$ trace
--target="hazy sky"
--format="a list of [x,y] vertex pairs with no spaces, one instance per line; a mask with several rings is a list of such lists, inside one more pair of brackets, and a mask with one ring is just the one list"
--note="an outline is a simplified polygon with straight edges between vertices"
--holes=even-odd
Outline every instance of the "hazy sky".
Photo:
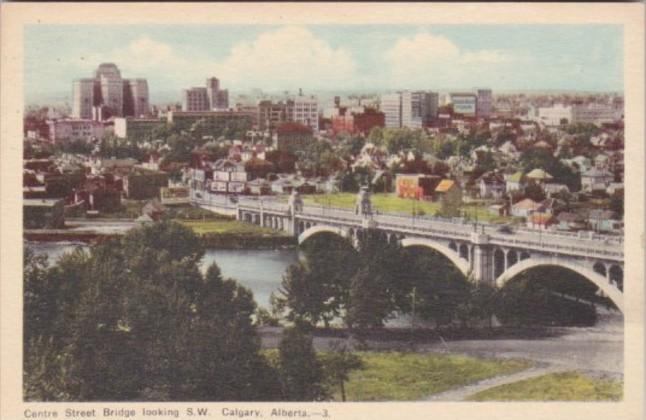
[[311,25],[304,26],[244,25],[126,25],[121,26],[71,25],[32,25],[25,29],[25,92],[28,100],[70,94],[72,79],[92,76],[93,70],[102,62],[115,62],[125,78],[147,77],[153,103],[157,92],[177,92],[177,100],[183,87],[204,85],[207,76],[218,76],[223,87],[236,91],[258,88],[268,91],[291,90],[376,90],[409,88],[444,89],[486,86],[498,90],[562,89],[567,90],[623,90],[623,34],[621,26],[615,25]]

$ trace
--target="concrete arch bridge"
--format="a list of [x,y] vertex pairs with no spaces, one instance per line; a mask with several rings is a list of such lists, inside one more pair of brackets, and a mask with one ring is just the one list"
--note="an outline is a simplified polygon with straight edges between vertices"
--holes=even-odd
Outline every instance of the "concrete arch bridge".
[[387,241],[400,241],[404,247],[419,246],[430,248],[445,256],[466,276],[476,282],[483,282],[500,287],[520,273],[535,267],[546,266],[557,266],[576,272],[591,282],[623,312],[623,277],[624,263],[623,238],[599,235],[536,231],[527,229],[516,229],[512,232],[502,232],[496,225],[467,223],[463,220],[434,217],[416,217],[394,214],[382,214],[372,211],[369,194],[365,190],[358,193],[356,209],[352,210],[313,205],[304,205],[297,193],[292,194],[287,203],[270,200],[241,199],[235,203],[219,204],[196,202],[200,206],[215,211],[225,211],[236,216],[237,220],[287,232],[297,237],[300,244],[315,234],[327,232],[351,239],[355,244],[363,229],[373,228],[382,230]]

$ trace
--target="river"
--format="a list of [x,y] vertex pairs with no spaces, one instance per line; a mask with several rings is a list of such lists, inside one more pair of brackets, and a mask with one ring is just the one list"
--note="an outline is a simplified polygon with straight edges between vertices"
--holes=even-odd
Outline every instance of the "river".
[[[207,249],[201,263],[201,268],[204,272],[215,261],[220,268],[223,277],[236,279],[241,284],[251,290],[258,305],[270,309],[270,294],[278,290],[284,273],[288,266],[298,261],[298,250],[294,249],[266,250],[235,250]],[[88,249],[87,245],[79,243],[67,242],[29,242],[29,246],[38,254],[47,254],[50,265],[54,263],[66,252],[70,252],[79,246],[84,249]]]

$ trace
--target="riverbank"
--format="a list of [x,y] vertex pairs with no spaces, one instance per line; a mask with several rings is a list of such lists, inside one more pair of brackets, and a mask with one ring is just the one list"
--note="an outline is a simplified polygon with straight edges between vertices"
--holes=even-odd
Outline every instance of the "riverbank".
[[[318,354],[323,354],[331,350],[340,342],[345,343],[355,350],[364,362],[364,367],[351,373],[346,388],[349,401],[378,401],[417,400],[440,401],[617,401],[623,398],[623,320],[620,314],[613,312],[603,312],[598,324],[592,327],[578,327],[447,329],[441,330],[394,328],[356,333],[351,341],[347,339],[347,331],[342,329],[318,329],[313,332],[313,345]],[[275,349],[280,342],[283,330],[279,327],[261,327],[259,331],[263,348]]]
[[208,220],[187,220],[177,219],[176,221],[189,228],[202,238],[205,247],[216,249],[281,249],[295,247],[298,245],[296,238],[283,232],[273,230],[268,228],[241,222],[234,219],[226,218],[220,218]]
[[[295,238],[282,232],[274,231],[270,229],[240,222],[230,218],[219,218],[200,220],[172,219],[192,230],[201,238],[205,247],[214,249],[257,250],[265,250],[295,248],[298,244]],[[105,218],[106,219],[70,219],[65,229],[38,229],[24,230],[23,235],[24,239],[33,242],[80,242],[88,244],[93,244],[122,236],[132,229],[141,225],[133,219],[127,219]]]

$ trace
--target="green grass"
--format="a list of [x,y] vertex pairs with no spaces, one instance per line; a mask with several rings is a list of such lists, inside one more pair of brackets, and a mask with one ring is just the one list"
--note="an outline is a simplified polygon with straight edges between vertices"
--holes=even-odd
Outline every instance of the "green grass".
[[[523,370],[530,366],[530,362],[519,360],[500,360],[451,355],[443,355],[428,353],[369,352],[358,353],[364,364],[363,369],[352,372],[346,385],[347,401],[397,401],[418,400],[427,396],[503,374],[507,374]],[[339,396],[335,395],[336,400],[340,400]]]
[[[439,202],[433,202],[400,198],[393,193],[376,193],[371,195],[371,199],[373,208],[381,212],[402,213],[413,214],[413,210],[419,214],[420,211],[427,215],[434,215],[439,211],[441,206]],[[356,194],[352,193],[337,193],[333,194],[309,195],[302,196],[305,204],[317,204],[327,206],[345,208],[354,208],[356,201]],[[513,221],[512,217],[499,217],[488,212],[487,205],[463,205],[460,210],[468,217],[472,219],[476,218],[481,221],[500,222],[500,223]]]
[[230,219],[204,220],[184,220],[176,219],[176,221],[187,227],[191,228],[195,233],[200,235],[205,234],[220,234],[243,235],[278,236],[282,236],[286,234],[271,229]]
[[623,393],[623,383],[606,379],[594,379],[577,372],[559,372],[496,387],[475,394],[467,399],[474,401],[618,401],[622,399]]

